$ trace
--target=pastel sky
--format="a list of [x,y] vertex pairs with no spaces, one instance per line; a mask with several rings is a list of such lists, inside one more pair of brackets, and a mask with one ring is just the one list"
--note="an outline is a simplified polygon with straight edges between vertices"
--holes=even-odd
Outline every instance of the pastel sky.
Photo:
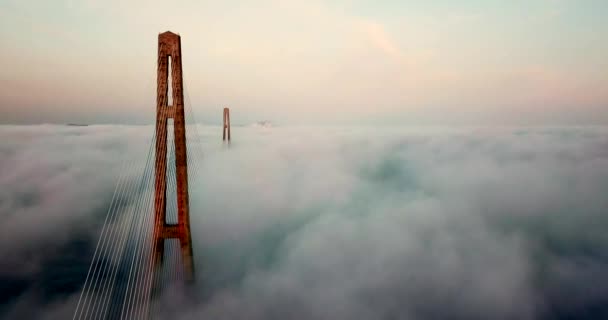
[[266,0],[246,1],[68,0],[0,0],[0,123],[150,123],[154,118],[157,34],[169,30],[181,34],[186,89],[199,122],[215,123],[221,121],[222,106],[231,106],[234,123],[268,119],[280,123],[435,124],[608,124],[608,0],[440,0],[434,1],[380,0],[292,1]]

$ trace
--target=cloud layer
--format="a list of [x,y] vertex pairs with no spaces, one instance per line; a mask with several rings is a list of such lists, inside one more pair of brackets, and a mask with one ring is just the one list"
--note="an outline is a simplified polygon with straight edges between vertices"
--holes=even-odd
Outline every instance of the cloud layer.
[[[562,319],[593,319],[607,316],[608,241],[607,237],[608,135],[606,128],[387,128],[335,127],[233,128],[233,144],[221,146],[218,127],[199,127],[204,158],[197,160],[199,172],[191,191],[193,241],[198,275],[196,300],[171,292],[161,299],[163,304],[169,306],[160,316],[176,319]],[[72,312],[79,281],[83,281],[94,242],[120,170],[121,159],[144,159],[151,127],[94,126],[78,128],[38,126],[1,128],[0,191],[2,223],[0,248],[3,258],[0,269],[2,303],[0,315],[6,318],[52,318]]]

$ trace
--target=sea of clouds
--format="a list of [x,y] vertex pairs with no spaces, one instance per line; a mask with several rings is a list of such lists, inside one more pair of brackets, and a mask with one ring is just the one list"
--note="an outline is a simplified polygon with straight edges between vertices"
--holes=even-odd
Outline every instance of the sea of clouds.
[[[232,144],[221,143],[221,127],[199,126],[195,164],[198,174],[191,179],[191,220],[199,299],[166,293],[160,303],[171,305],[158,318],[186,319],[608,319],[608,127],[496,127],[492,128],[386,127],[232,127]],[[83,127],[43,125],[39,126],[0,126],[0,307],[1,319],[54,319],[71,318],[119,175],[125,161],[144,164],[153,131],[152,126],[91,126]],[[140,178],[137,169],[126,171],[128,180]]]

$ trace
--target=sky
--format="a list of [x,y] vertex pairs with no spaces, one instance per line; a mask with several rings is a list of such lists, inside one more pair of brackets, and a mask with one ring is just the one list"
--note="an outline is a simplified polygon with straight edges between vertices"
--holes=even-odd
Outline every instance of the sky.
[[157,34],[169,30],[181,34],[186,91],[199,123],[220,123],[223,106],[231,106],[233,123],[247,123],[260,120],[298,124],[465,124],[484,125],[507,124],[608,124],[608,19],[608,2],[601,0],[507,0],[413,1],[322,0],[294,1],[289,0],[229,1],[60,0],[54,1],[0,0],[0,123],[152,123],[154,118]]

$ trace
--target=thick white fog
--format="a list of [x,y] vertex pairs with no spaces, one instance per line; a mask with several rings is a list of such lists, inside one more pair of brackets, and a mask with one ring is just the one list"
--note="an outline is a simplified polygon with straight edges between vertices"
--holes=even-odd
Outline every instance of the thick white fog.
[[[197,172],[191,179],[191,218],[198,289],[203,298],[196,301],[173,294],[164,295],[162,303],[175,305],[161,317],[184,319],[597,319],[608,317],[608,158],[608,127],[528,127],[475,128],[399,127],[232,127],[232,144],[222,144],[220,127],[198,126],[199,141],[191,139]],[[71,316],[94,246],[124,160],[144,162],[153,128],[149,126],[99,126],[75,127],[49,126],[1,126],[0,136],[0,319],[51,319]],[[128,171],[131,179],[138,179],[137,168]]]

